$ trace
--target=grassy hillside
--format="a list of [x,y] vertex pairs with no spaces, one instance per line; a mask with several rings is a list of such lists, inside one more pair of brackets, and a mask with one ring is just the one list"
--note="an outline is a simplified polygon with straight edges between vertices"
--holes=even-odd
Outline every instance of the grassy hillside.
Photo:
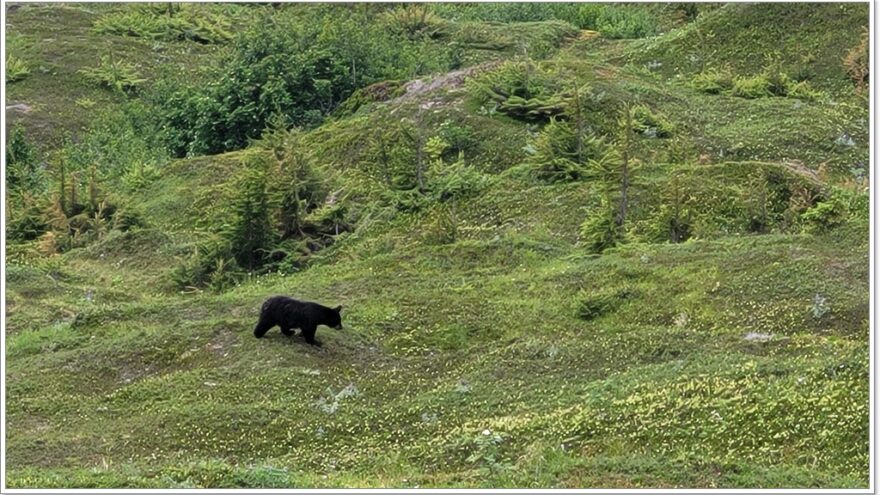
[[[100,66],[101,57],[112,57],[114,62],[128,65],[151,84],[160,72],[178,73],[182,77],[191,77],[197,68],[208,60],[216,50],[217,45],[125,36],[109,36],[95,32],[95,23],[103,17],[117,15],[125,9],[118,4],[73,4],[53,5],[29,4],[7,9],[6,52],[23,61],[30,73],[22,79],[7,85],[6,114],[9,128],[18,123],[26,127],[31,138],[41,150],[49,151],[61,146],[64,139],[74,137],[90,127],[100,114],[121,107],[126,101],[125,95],[108,91],[86,78],[79,71],[86,68]],[[28,109],[8,109],[14,105],[26,105]]]
[[[830,52],[816,55],[812,95],[745,97],[703,92],[684,79],[703,70],[670,63],[693,48],[694,33],[710,33],[713,61],[749,78],[764,67],[737,53],[745,43],[768,55],[763,41],[790,22],[856,43],[867,13],[861,5],[704,6],[690,18],[657,6],[645,7],[665,16],[654,37],[612,40],[643,21],[637,5],[604,14],[606,34],[577,30],[568,10],[437,6],[447,42],[467,44],[459,69],[362,86],[316,125],[297,130],[271,128],[244,150],[174,159],[157,145],[139,112],[126,132],[163,159],[143,165],[107,125],[89,141],[104,162],[130,164],[90,182],[87,168],[80,171],[81,200],[92,218],[66,218],[59,179],[58,144],[34,146],[50,166],[44,195],[11,194],[6,259],[6,354],[7,482],[9,487],[277,487],[782,487],[865,488],[868,483],[868,104]],[[116,43],[130,62],[159,70],[187,60],[195,74],[224,48],[182,40],[166,41],[170,58],[158,58],[145,39],[92,31],[99,16],[127,12],[123,6],[47,5],[21,8],[9,15],[32,60],[74,43]],[[133,95],[86,87],[59,72],[54,76],[35,72],[10,86],[9,98],[46,106],[21,118],[30,141],[49,139],[53,128],[75,132],[87,119],[78,111],[51,112],[53,94],[79,87],[101,112],[155,103],[149,84]],[[276,293],[343,307],[344,330],[319,329],[320,348],[273,330],[262,340],[252,337],[261,303]],[[291,236],[274,235],[263,265],[250,270],[225,252],[247,213],[269,203],[274,230],[287,192],[300,186],[305,214]],[[632,175],[625,226],[605,249],[593,249],[594,229],[620,201],[617,150],[627,152]],[[579,123],[590,130],[592,160],[575,165],[564,130]],[[42,44],[47,18],[67,27],[52,44]],[[86,203],[99,195],[117,210],[105,217]],[[636,130],[621,114],[621,102],[633,102]],[[802,53],[794,41],[779,48],[785,57]],[[643,67],[648,60],[663,60],[660,70]],[[245,9],[217,14],[249,18]]]
[[864,33],[862,21],[868,13],[866,4],[825,4],[806,7],[801,5],[733,3],[705,13],[695,21],[682,28],[654,38],[641,40],[626,48],[626,57],[636,63],[645,64],[651,61],[663,63],[657,70],[668,76],[689,76],[707,69],[729,66],[737,73],[760,73],[766,66],[776,63],[793,76],[803,77],[825,89],[845,88],[849,82],[845,71],[844,60],[849,51],[856,47]]

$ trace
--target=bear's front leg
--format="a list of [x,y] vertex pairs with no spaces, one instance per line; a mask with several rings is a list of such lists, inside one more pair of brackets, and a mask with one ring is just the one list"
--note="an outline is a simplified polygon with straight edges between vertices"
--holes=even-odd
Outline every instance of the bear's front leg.
[[281,332],[286,336],[292,336],[296,333],[289,327],[281,327]]
[[322,343],[314,338],[316,331],[317,326],[302,326],[302,333],[305,338],[306,342],[314,346],[321,347]]

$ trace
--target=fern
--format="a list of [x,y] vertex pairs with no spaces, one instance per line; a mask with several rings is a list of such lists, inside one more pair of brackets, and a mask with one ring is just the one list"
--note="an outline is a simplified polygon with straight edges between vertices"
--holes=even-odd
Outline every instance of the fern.
[[30,70],[23,60],[11,54],[6,54],[6,63],[5,82],[10,83],[17,82],[25,78],[30,74]]
[[148,80],[141,77],[134,66],[118,60],[113,60],[110,56],[106,55],[101,57],[99,65],[95,67],[82,69],[77,71],[87,79],[99,85],[121,93],[129,93],[135,91],[139,86]]

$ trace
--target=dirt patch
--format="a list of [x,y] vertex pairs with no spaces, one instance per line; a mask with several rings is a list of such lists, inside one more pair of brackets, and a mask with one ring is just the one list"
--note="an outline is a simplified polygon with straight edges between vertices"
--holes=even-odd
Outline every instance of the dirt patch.
[[26,104],[22,103],[14,103],[5,107],[6,112],[9,112],[26,114],[30,113],[33,109],[32,107]]
[[420,96],[440,89],[447,90],[455,89],[463,86],[466,79],[478,73],[486,71],[498,66],[501,62],[493,61],[458,70],[437,76],[431,79],[418,79],[410,81],[404,85],[405,90],[404,94],[392,100],[391,103],[399,103],[408,101]]
[[743,338],[744,340],[754,342],[767,342],[773,339],[775,337],[771,334],[766,334],[754,332],[748,332]]
[[233,347],[237,347],[241,344],[237,344],[238,338],[232,331],[225,327],[217,330],[213,338],[209,342],[204,345],[204,349],[218,357],[226,357]]
[[817,172],[811,169],[798,160],[786,160],[781,164],[789,170],[797,174],[805,177],[815,182],[820,183],[822,182]]

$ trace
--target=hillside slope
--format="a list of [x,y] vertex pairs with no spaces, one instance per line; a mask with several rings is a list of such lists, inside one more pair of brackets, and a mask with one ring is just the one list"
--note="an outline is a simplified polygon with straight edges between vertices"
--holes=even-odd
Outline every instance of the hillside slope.
[[868,14],[868,4],[820,4],[808,6],[792,4],[764,3],[732,3],[706,13],[695,21],[682,28],[651,39],[640,40],[627,48],[626,53],[629,60],[641,64],[652,61],[664,64],[657,70],[668,76],[691,75],[707,69],[729,67],[738,73],[759,73],[768,65],[777,64],[792,75],[807,78],[819,87],[830,90],[846,87],[849,82],[844,65],[844,59],[851,50],[857,46],[865,32],[863,22]]
[[[645,60],[671,60],[690,49],[693,30],[755,16],[752,6],[724,5],[655,38],[613,41],[585,32],[533,61],[509,47],[475,55],[467,75],[432,75],[410,83],[387,81],[356,94],[319,127],[294,132],[275,129],[243,151],[174,160],[136,188],[115,187],[111,199],[141,219],[132,229],[107,229],[85,245],[48,257],[40,240],[10,242],[6,262],[6,358],[7,480],[9,487],[267,487],[786,487],[863,488],[868,484],[869,384],[868,198],[864,173],[869,146],[866,101],[834,71],[817,79],[821,97],[743,97],[702,93],[671,73],[644,69],[630,57],[649,47]],[[499,86],[524,73],[533,98],[546,102],[575,86],[589,101],[586,123],[616,147],[617,102],[634,101],[646,122],[631,144],[634,173],[625,237],[600,253],[591,252],[585,221],[600,217],[613,197],[601,177],[576,167],[574,179],[542,180],[540,158],[555,121],[523,118],[509,97],[506,106],[485,100],[485,80]],[[268,270],[241,270],[215,284],[181,283],[181,271],[230,231],[253,170],[263,170],[266,188],[281,181],[280,173],[298,163],[310,163],[325,206],[345,205],[335,232],[314,234],[300,259],[291,254],[301,245],[277,244],[288,256]],[[274,330],[258,341],[252,333],[262,301],[277,293],[343,307],[344,331],[319,328],[320,349]],[[825,5],[801,13],[836,27],[834,34],[867,21],[853,4],[836,11]],[[738,37],[714,36],[715,53],[732,53],[744,39],[765,39],[766,21]],[[487,23],[484,28],[510,33],[544,32],[541,25]],[[424,178],[413,170],[420,159],[425,161]],[[59,113],[61,127],[75,122]]]

